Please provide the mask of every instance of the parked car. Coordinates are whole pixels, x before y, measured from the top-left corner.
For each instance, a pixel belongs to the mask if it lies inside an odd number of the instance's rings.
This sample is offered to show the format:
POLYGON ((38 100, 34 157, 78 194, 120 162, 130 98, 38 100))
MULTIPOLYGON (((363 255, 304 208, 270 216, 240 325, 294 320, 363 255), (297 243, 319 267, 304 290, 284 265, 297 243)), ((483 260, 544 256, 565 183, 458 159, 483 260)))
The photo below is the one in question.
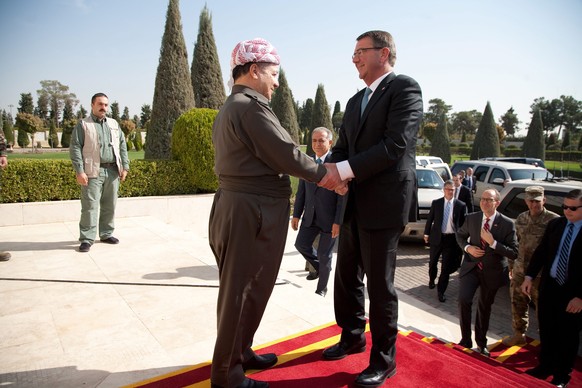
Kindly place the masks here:
POLYGON ((423 240, 424 229, 431 205, 433 200, 443 196, 443 188, 444 182, 439 174, 434 170, 428 167, 417 165, 416 169, 418 193, 418 204, 419 210, 418 217, 418 221, 414 222, 408 223, 401 235, 401 239, 419 240, 423 240))
POLYGON ((452 174, 448 164, 443 162, 440 157, 432 156, 416 156, 416 161, 417 165, 419 165, 431 168, 439 173, 439 174, 444 181, 452 179, 452 174))
POLYGON ((544 188, 544 193, 546 197, 546 209, 550 210, 562 216, 563 212, 561 206, 563 203, 563 199, 568 192, 574 189, 582 189, 582 181, 563 179, 535 180, 527 179, 508 182, 501 192, 501 202, 497 210, 508 217, 515 219, 521 213, 528 210, 527 206, 524 201, 525 197, 525 188, 529 186, 540 186, 544 188))
POLYGON ((543 160, 538 158, 522 157, 488 157, 484 158, 480 158, 480 160, 487 160, 500 161, 517 163, 528 164, 545 168, 545 165, 543 160))
POLYGON ((474 203, 477 210, 481 196, 484 190, 490 188, 494 188, 501 191, 506 183, 517 180, 528 179, 533 179, 540 180, 553 178, 552 174, 544 168, 520 163, 505 162, 478 160, 472 160, 468 161, 463 161, 455 162, 451 168, 452 174, 457 174, 461 170, 465 170, 470 167, 473 168, 476 179, 476 186, 477 190, 474 196, 474 203))

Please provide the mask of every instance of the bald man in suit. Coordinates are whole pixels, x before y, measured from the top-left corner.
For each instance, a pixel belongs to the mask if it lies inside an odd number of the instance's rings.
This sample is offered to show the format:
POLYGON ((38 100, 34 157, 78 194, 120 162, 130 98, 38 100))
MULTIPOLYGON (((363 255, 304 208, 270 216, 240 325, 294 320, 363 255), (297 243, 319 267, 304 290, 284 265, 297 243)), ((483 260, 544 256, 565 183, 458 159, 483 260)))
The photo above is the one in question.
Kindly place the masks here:
POLYGON ((488 358, 490 354, 487 345, 487 334, 492 306, 498 289, 503 286, 509 284, 509 266, 508 259, 515 260, 518 253, 518 245, 515 225, 512 220, 496 211, 500 201, 500 193, 494 189, 488 189, 483 192, 480 202, 481 211, 469 214, 465 222, 456 234, 457 242, 464 252, 464 259, 459 272, 460 283, 459 292, 459 303, 460 323, 462 338, 459 344, 467 348, 472 348, 471 331, 471 323, 473 298, 478 288, 480 288, 475 326, 475 339, 480 353, 488 358))

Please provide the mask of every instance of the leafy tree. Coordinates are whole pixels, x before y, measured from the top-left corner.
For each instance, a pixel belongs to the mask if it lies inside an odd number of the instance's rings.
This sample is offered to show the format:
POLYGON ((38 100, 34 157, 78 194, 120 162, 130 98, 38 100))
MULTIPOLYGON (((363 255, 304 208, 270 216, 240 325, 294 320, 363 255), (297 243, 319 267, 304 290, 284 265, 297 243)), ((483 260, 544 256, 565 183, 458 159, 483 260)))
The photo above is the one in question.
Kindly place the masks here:
POLYGON ((49 137, 48 142, 50 147, 53 148, 57 148, 59 144, 58 136, 56 126, 53 120, 50 122, 49 133, 49 137))
POLYGON ((121 117, 121 120, 130 120, 129 111, 128 106, 124 107, 123 113, 121 117))
POLYGON ((452 123, 450 132, 452 133, 461 134, 461 138, 466 138, 466 135, 469 134, 473 135, 476 131, 482 118, 482 114, 475 110, 470 111, 465 111, 457 112, 452 114, 452 123))
POLYGON ((226 98, 219 59, 212 29, 212 19, 206 4, 200 14, 197 42, 194 47, 193 59, 191 69, 191 79, 195 100, 195 106, 202 108, 218 109, 223 105, 226 98))
POLYGON ((77 118, 80 119, 87 117, 88 113, 88 111, 82 106, 84 105, 80 105, 80 106, 79 110, 77 114, 77 118))
POLYGON ((430 154, 435 156, 439 156, 446 163, 451 163, 451 154, 449 137, 448 133, 447 124, 446 114, 441 112, 441 118, 438 123, 437 128, 431 147, 430 154))
POLYGON ((141 108, 141 113, 140 117, 141 127, 144 129, 149 122, 151 117, 151 106, 147 104, 143 104, 141 108))
POLYGON ((117 101, 110 104, 110 110, 111 108, 110 117, 112 118, 119 122, 121 120, 120 115, 119 104, 117 101))
POLYGON ((538 158, 544 160, 545 160, 545 150, 542 118, 540 110, 536 108, 536 110, 533 114, 523 146, 523 156, 528 157, 538 158))
POLYGON ((70 101, 66 101, 65 104, 63 111, 63 116, 62 125, 68 120, 76 119, 73 111, 73 107, 70 101))
POLYGON ((55 121, 55 125, 58 126, 58 124, 61 112, 64 107, 66 101, 69 99, 73 106, 77 105, 79 101, 77 99, 74 93, 69 92, 69 87, 60 83, 58 80, 46 80, 40 81, 41 85, 41 89, 37 90, 37 94, 47 99, 51 119, 55 121))
MULTIPOLYGON (((311 138, 311 134, 314 128, 320 127, 324 127, 333 130, 333 125, 331 119, 331 115, 328 103, 326 98, 323 84, 319 84, 316 93, 313 109, 313 113, 311 119, 311 124, 309 128, 309 138, 311 138)), ((306 151, 309 156, 314 154, 312 147, 311 140, 306 143, 307 147, 306 151)))
POLYGON ((558 130, 558 139, 563 128, 569 129, 574 133, 579 132, 582 127, 582 102, 575 99, 571 96, 562 95, 559 99, 555 99, 549 101, 542 97, 535 99, 531 107, 532 115, 536 108, 540 108, 545 131, 552 131, 557 128, 558 130))
POLYGON ((141 126, 140 119, 138 115, 134 115, 132 120, 133 120, 136 126, 136 128, 140 128, 141 126))
POLYGON ((441 99, 436 98, 429 100, 429 104, 428 111, 424 115, 424 122, 431 122, 438 123, 442 118, 443 113, 448 120, 448 112, 452 109, 452 105, 448 105, 441 99))
POLYGON ((481 121, 474 140, 471 155, 472 160, 478 159, 482 157, 496 157, 500 155, 500 148, 499 135, 496 126, 492 110, 489 102, 488 101, 483 114, 483 117, 481 121))
POLYGON ((556 135, 555 133, 552 133, 547 137, 546 144, 548 150, 550 146, 553 146, 557 144, 557 140, 556 135))
POLYGON ((39 117, 47 124, 48 124, 49 118, 49 98, 48 94, 39 94, 37 100, 37 106, 35 110, 34 114, 39 117))
POLYGON ((518 126, 520 122, 518 119, 517 115, 514 110, 512 106, 504 115, 500 117, 499 121, 501 126, 504 130, 506 134, 510 136, 514 136, 517 130, 518 126))
POLYGON ((571 143, 570 135, 570 131, 566 129, 565 128, 563 135, 561 147, 561 150, 567 150, 571 143))
POLYGON ((500 144, 505 139, 506 135, 505 131, 501 125, 497 125, 495 126, 497 131, 500 144))
POLYGON ((38 117, 32 114, 28 113, 18 113, 16 119, 16 125, 19 131, 19 140, 21 132, 30 134, 31 136, 32 146, 34 150, 35 147, 34 136, 36 132, 44 130, 44 124, 42 120, 38 117))
POLYGON ((438 124, 434 122, 425 122, 422 129, 423 137, 430 141, 431 142, 431 144, 434 139, 437 129, 438 124))
POLYGON ((169 159, 171 152, 171 135, 174 124, 180 115, 195 106, 194 97, 188 65, 188 57, 182 29, 179 7, 179 0, 169 0, 159 62, 156 77, 150 125, 148 126, 144 159, 169 159))
POLYGON ((34 112, 34 105, 32 95, 31 93, 21 93, 21 98, 19 102, 19 106, 18 111, 20 113, 26 113, 33 114, 34 112))
POLYGON ((294 107, 293 106, 294 104, 291 92, 286 79, 285 72, 281 68, 279 75, 279 86, 274 93, 271 100, 271 107, 278 118, 281 124, 288 132, 294 141, 298 144, 300 143, 299 134, 299 126, 294 107))
POLYGON ((3 110, 2 113, 1 119, 2 123, 2 129, 4 132, 6 140, 7 145, 14 145, 14 136, 12 119, 10 115, 10 114, 3 110))

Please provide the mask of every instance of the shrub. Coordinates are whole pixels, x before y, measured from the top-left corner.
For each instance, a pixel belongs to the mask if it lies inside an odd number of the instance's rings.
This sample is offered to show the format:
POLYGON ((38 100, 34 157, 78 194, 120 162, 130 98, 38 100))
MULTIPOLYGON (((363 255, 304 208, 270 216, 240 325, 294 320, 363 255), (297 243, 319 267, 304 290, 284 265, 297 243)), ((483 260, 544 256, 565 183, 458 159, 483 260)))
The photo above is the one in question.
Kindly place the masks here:
POLYGON ((203 191, 215 191, 218 187, 218 179, 214 172, 214 150, 212 142, 212 126, 218 111, 216 110, 204 108, 193 108, 183 114, 177 119, 172 132, 172 138, 171 149, 173 159, 180 161, 185 170, 185 175, 187 180, 191 180, 193 185, 203 191))

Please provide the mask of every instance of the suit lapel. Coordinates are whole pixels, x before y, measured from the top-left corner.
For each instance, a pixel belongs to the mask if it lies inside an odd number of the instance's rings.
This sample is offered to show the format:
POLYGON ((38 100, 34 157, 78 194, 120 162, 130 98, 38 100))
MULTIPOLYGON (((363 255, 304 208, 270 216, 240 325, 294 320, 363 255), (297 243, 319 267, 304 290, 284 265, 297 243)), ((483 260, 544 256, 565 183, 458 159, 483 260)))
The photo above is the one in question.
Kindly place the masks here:
MULTIPOLYGON (((393 71, 382 80, 372 95, 360 119, 357 132, 354 138, 354 141, 363 126, 369 113, 373 108, 374 106, 387 91, 391 83, 396 76, 393 71)), ((360 98, 358 100, 358 106, 361 106, 361 102, 364 94, 364 90, 362 90, 360 98)))

